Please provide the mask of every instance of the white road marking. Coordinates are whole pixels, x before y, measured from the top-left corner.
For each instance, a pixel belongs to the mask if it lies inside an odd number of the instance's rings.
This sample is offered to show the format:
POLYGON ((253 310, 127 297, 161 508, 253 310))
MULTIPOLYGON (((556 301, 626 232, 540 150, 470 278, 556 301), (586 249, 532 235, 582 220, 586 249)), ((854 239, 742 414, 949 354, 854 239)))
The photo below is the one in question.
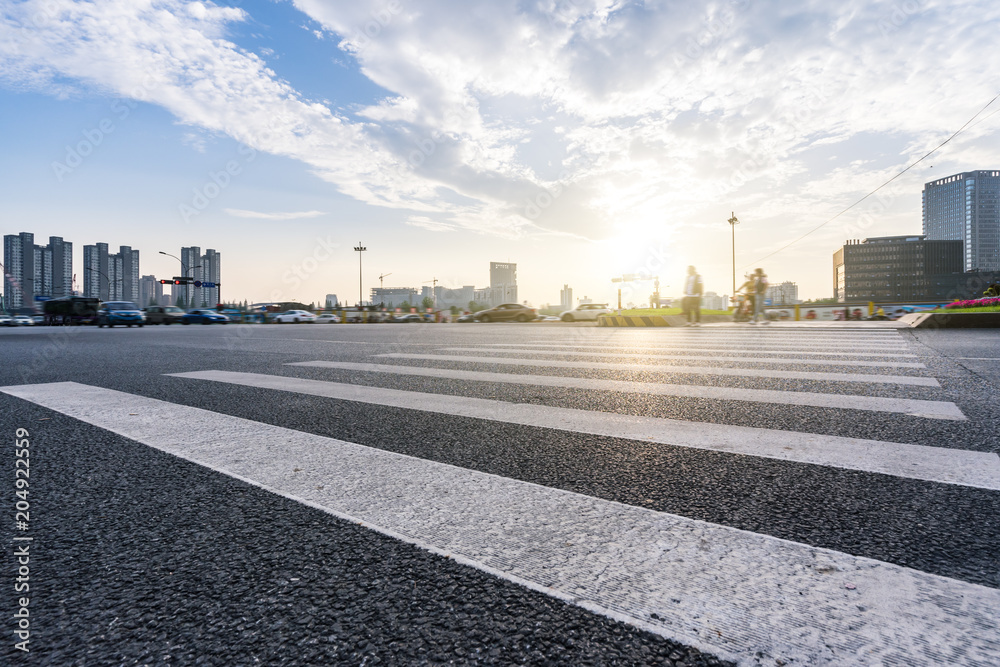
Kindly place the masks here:
POLYGON ((660 418, 530 404, 520 404, 470 397, 418 392, 261 374, 220 371, 198 371, 171 375, 175 377, 221 382, 413 410, 595 435, 813 464, 946 483, 1000 490, 1000 457, 996 454, 836 436, 660 418))
POLYGON ((708 366, 687 366, 633 363, 615 363, 591 361, 572 361, 510 358, 408 353, 385 353, 374 356, 390 358, 518 366, 565 368, 589 370, 641 371, 668 374, 684 374, 814 380, 826 381, 894 384, 939 387, 938 381, 932 377, 798 371, 790 371, 771 369, 735 368, 708 366))
POLYGON ((869 559, 367 447, 200 409, 75 383, 3 387, 7 393, 192 462, 515 583, 747 666, 765 664, 905 664, 917 667, 948 664, 1000 665, 1000 630, 995 622, 1000 591, 869 559))
POLYGON ((640 382, 554 376, 513 374, 420 367, 316 360, 285 364, 291 366, 313 367, 474 381, 637 393, 648 395, 673 396, 756 402, 897 413, 935 419, 966 420, 965 414, 952 402, 804 392, 749 389, 693 385, 640 382))
POLYGON ((869 352, 819 351, 780 346, 759 346, 741 345, 737 347, 717 347, 720 343, 710 343, 706 345, 682 342, 674 345, 637 345, 619 341, 615 343, 583 345, 538 343, 490 343, 493 347, 516 348, 521 347, 575 349, 593 350, 599 348, 627 350, 668 350, 672 351, 695 350, 699 352, 722 352, 729 353, 752 352, 756 354, 790 354, 812 356, 853 356, 899 358, 915 358, 920 355, 909 353, 869 352))
POLYGON ((524 355, 554 355, 595 358, 616 357, 650 360, 656 359, 725 362, 746 362, 766 364, 815 365, 866 367, 912 368, 927 368, 923 363, 915 362, 881 361, 838 359, 770 358, 758 357, 714 356, 704 356, 681 354, 672 354, 611 352, 586 352, 559 350, 534 350, 526 348, 497 348, 484 346, 472 348, 460 347, 441 347, 439 351, 478 353, 502 353, 524 355))

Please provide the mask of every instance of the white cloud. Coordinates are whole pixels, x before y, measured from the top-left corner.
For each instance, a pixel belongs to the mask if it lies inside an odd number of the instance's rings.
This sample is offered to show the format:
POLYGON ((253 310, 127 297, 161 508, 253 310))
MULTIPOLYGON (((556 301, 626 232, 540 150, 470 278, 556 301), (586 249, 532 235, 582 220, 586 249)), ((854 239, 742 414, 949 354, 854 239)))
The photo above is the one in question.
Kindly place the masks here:
POLYGON ((287 220, 309 218, 317 217, 325 214, 325 212, 316 210, 299 212, 261 212, 239 209, 227 208, 223 210, 228 214, 235 217, 260 219, 269 220, 287 220))

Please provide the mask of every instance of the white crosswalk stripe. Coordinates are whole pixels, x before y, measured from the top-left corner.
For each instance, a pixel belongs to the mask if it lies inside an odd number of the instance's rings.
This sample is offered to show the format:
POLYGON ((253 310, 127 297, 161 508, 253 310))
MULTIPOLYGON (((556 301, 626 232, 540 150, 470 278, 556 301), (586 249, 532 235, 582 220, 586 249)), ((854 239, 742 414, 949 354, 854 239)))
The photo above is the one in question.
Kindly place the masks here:
POLYGON ((792 365, 821 365, 900 368, 925 368, 924 364, 917 362, 853 360, 839 359, 834 360, 801 358, 778 358, 723 356, 700 356, 696 355, 622 352, 589 352, 554 350, 536 350, 525 348, 506 348, 484 347, 478 348, 442 347, 441 351, 452 352, 504 353, 526 355, 555 355, 579 357, 615 357, 651 360, 658 359, 727 362, 743 362, 792 365))
POLYGON ((770 345, 741 345, 737 348, 729 347, 716 347, 715 343, 702 344, 696 343, 680 343, 673 345, 616 345, 611 343, 592 345, 573 345, 562 343, 492 343, 493 348, 510 348, 531 347, 541 349, 558 349, 595 350, 599 349, 632 351, 639 350, 648 350, 657 351, 665 350, 679 352, 687 350, 695 350, 699 352, 751 352, 755 354, 793 354, 811 356, 842 357, 859 357, 916 358, 917 354, 894 352, 827 352, 814 349, 805 350, 799 347, 789 347, 770 345))
POLYGON ((483 372, 408 366, 329 361, 320 360, 287 364, 293 366, 326 368, 377 373, 384 373, 476 381, 637 393, 647 395, 672 396, 836 408, 897 413, 939 419, 965 420, 961 410, 952 402, 821 393, 754 389, 609 380, 570 377, 483 372))
POLYGON ((1000 632, 993 620, 1000 603, 1000 590, 929 574, 860 557, 505 478, 159 400, 68 382, 2 388, 5 392, 199 464, 531 588, 749 666, 761 655, 773 656, 777 664, 950 664, 991 665, 1000 661, 1000 632))
POLYGON ((663 373, 790 379, 893 384, 937 387, 940 383, 933 377, 798 371, 788 371, 775 369, 731 368, 714 366, 664 365, 634 363, 622 363, 545 360, 436 354, 406 353, 385 353, 377 356, 385 358, 474 363, 499 365, 625 371, 647 371, 663 373))

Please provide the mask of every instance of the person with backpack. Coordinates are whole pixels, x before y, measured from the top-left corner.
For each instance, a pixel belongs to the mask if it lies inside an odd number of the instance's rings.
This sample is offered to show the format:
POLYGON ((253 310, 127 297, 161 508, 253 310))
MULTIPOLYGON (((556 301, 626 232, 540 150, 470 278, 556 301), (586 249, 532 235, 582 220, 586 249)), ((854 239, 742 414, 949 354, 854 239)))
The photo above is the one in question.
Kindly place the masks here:
POLYGON ((684 296, 682 300, 682 309, 687 318, 687 322, 686 326, 700 326, 700 306, 703 293, 703 284, 701 276, 697 274, 695 266, 688 266, 688 274, 685 281, 684 296))

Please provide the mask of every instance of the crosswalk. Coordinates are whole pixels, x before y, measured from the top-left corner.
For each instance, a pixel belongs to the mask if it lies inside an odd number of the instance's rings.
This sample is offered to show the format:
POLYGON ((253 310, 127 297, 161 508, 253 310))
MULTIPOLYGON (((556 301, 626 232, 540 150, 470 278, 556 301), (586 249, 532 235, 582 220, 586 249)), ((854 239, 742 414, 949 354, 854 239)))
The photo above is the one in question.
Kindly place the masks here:
MULTIPOLYGON (((484 471, 457 461, 433 460, 155 398, 73 382, 1 387, 1 391, 218 471, 529 588, 743 665, 812 664, 1000 665, 1000 591, 997 587, 814 544, 808 535, 787 539, 599 496, 484 471)), ((925 361, 897 331, 764 330, 733 333, 703 330, 581 334, 569 343, 544 336, 516 342, 442 343, 412 352, 381 348, 341 355, 334 346, 315 347, 319 357, 286 362, 279 373, 212 368, 167 374, 193 388, 215 386, 316 400, 318 410, 335 411, 346 402, 372 410, 392 409, 446 420, 460 431, 467 424, 523 429, 542 448, 551 432, 569 443, 598 441, 623 452, 659 450, 728 464, 763 460, 792 476, 829 476, 890 487, 949 489, 956 493, 1000 493, 1000 456, 945 439, 928 444, 922 432, 975 426, 925 361), (774 421, 766 427, 746 414, 774 421), (879 424, 896 425, 883 435, 879 424)), ((667 489, 685 469, 659 470, 667 489)))

